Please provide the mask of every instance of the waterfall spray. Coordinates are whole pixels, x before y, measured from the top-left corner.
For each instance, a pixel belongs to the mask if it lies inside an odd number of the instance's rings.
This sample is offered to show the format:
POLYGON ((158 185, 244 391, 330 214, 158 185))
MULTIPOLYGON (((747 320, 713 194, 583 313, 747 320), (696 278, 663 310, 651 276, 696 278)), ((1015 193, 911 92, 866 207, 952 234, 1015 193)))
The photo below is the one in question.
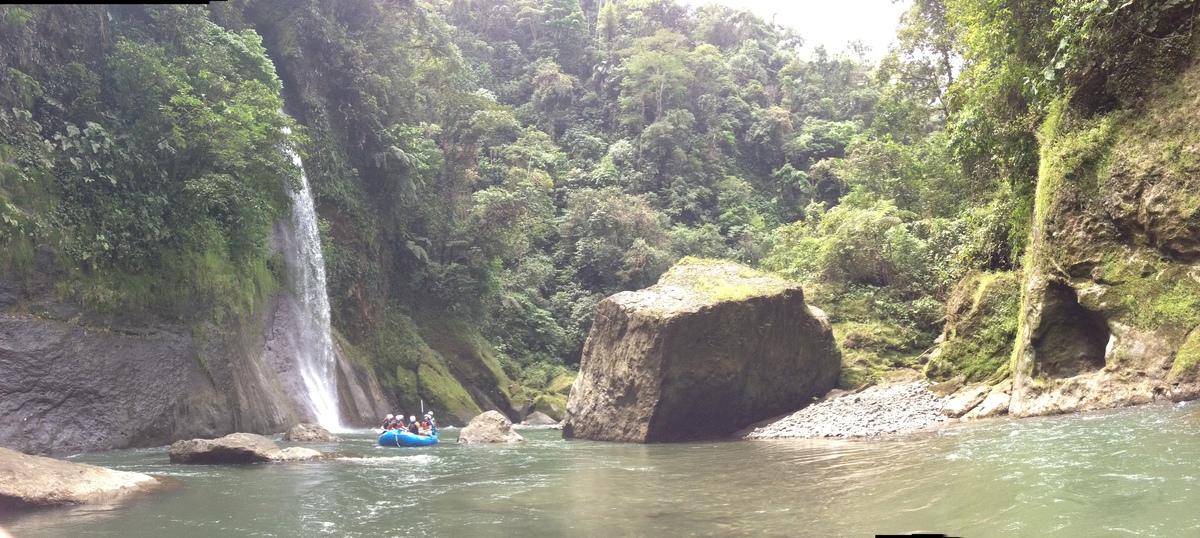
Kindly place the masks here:
POLYGON ((337 391, 335 364, 331 334, 330 311, 326 286, 325 267, 313 199, 299 154, 293 148, 286 148, 287 152, 300 170, 301 188, 291 193, 293 204, 290 225, 284 234, 284 254, 291 280, 291 290, 297 299, 300 312, 293 337, 293 348, 296 354, 296 365, 307 391, 309 410, 317 423, 328 430, 336 431, 341 429, 337 391))

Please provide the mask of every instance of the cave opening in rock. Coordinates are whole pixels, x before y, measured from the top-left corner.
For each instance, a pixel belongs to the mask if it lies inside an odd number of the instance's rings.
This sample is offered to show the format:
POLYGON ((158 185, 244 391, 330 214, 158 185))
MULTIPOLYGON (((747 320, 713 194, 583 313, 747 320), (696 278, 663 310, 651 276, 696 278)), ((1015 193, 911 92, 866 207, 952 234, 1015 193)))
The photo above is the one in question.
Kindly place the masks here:
POLYGON ((1036 357, 1034 375, 1055 378, 1064 378, 1098 371, 1105 366, 1105 351, 1110 338, 1110 332, 1104 318, 1099 314, 1080 305, 1075 290, 1067 284, 1052 281, 1045 292, 1040 328, 1033 341, 1036 357))

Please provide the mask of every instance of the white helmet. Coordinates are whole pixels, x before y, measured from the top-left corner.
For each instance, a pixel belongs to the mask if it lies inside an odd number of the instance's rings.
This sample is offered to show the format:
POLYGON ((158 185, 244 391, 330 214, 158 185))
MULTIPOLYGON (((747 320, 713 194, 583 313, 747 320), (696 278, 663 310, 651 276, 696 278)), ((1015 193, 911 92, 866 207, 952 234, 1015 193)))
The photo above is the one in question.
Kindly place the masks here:
POLYGON ((388 419, 392 419, 394 418, 393 414, 387 414, 386 417, 388 419))
POLYGON ((415 416, 410 416, 409 421, 410 419, 410 423, 411 421, 415 421, 415 416))

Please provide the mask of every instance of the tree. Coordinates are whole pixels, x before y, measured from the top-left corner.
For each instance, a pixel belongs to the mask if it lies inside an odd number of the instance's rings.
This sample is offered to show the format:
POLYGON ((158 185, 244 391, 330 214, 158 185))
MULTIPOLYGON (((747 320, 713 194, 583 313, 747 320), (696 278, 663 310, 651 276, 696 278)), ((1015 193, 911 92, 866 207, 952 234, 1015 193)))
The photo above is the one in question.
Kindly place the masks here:
POLYGON ((623 123, 636 130, 660 117, 672 106, 685 95, 692 76, 686 65, 687 52, 683 35, 664 29, 658 31, 654 36, 636 39, 632 48, 622 52, 626 56, 621 65, 625 72, 621 102, 624 115, 623 123))

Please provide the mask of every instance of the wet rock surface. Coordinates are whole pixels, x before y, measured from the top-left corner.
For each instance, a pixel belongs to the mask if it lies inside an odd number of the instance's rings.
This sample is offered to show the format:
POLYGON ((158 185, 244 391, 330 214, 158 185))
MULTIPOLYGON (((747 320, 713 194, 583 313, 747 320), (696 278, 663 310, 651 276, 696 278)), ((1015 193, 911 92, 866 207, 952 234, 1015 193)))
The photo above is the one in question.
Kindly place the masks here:
POLYGON ((472 419, 468 425, 461 430, 457 442, 461 444, 519 443, 524 441, 523 437, 512 429, 512 423, 504 414, 493 410, 484 413, 472 419))
POLYGON ((843 394, 829 398, 782 418, 756 428, 743 436, 747 439, 842 437, 865 437, 919 430, 951 420, 941 411, 951 396, 940 397, 930 391, 928 382, 918 381, 893 385, 872 387, 856 393, 843 394))
POLYGON ((156 487, 160 484, 156 478, 144 474, 112 470, 92 465, 68 462, 46 457, 28 455, 0 447, 0 509, 11 509, 84 504, 96 501, 108 501, 113 497, 156 487))
MULTIPOLYGON (((281 292, 274 294, 258 315, 239 323, 185 322, 180 319, 204 318, 205 312, 155 312, 133 309, 105 316, 89 314, 74 302, 61 300, 53 293, 58 268, 51 253, 38 252, 36 278, 26 283, 0 274, 0 418, 0 446, 31 454, 57 454, 164 445, 179 439, 210 438, 234 432, 277 433, 305 419, 307 405, 296 404, 297 386, 287 380, 298 377, 290 349, 272 336, 290 321, 287 312, 291 299, 281 292)), ((339 356, 339 383, 344 422, 353 425, 373 425, 389 406, 372 374, 339 356)))
POLYGON ((246 464, 271 462, 304 461, 318 459, 324 456, 320 452, 306 448, 296 447, 281 449, 270 439, 260 435, 247 433, 235 433, 216 439, 194 439, 177 441, 171 445, 169 458, 172 463, 187 464, 246 464))

